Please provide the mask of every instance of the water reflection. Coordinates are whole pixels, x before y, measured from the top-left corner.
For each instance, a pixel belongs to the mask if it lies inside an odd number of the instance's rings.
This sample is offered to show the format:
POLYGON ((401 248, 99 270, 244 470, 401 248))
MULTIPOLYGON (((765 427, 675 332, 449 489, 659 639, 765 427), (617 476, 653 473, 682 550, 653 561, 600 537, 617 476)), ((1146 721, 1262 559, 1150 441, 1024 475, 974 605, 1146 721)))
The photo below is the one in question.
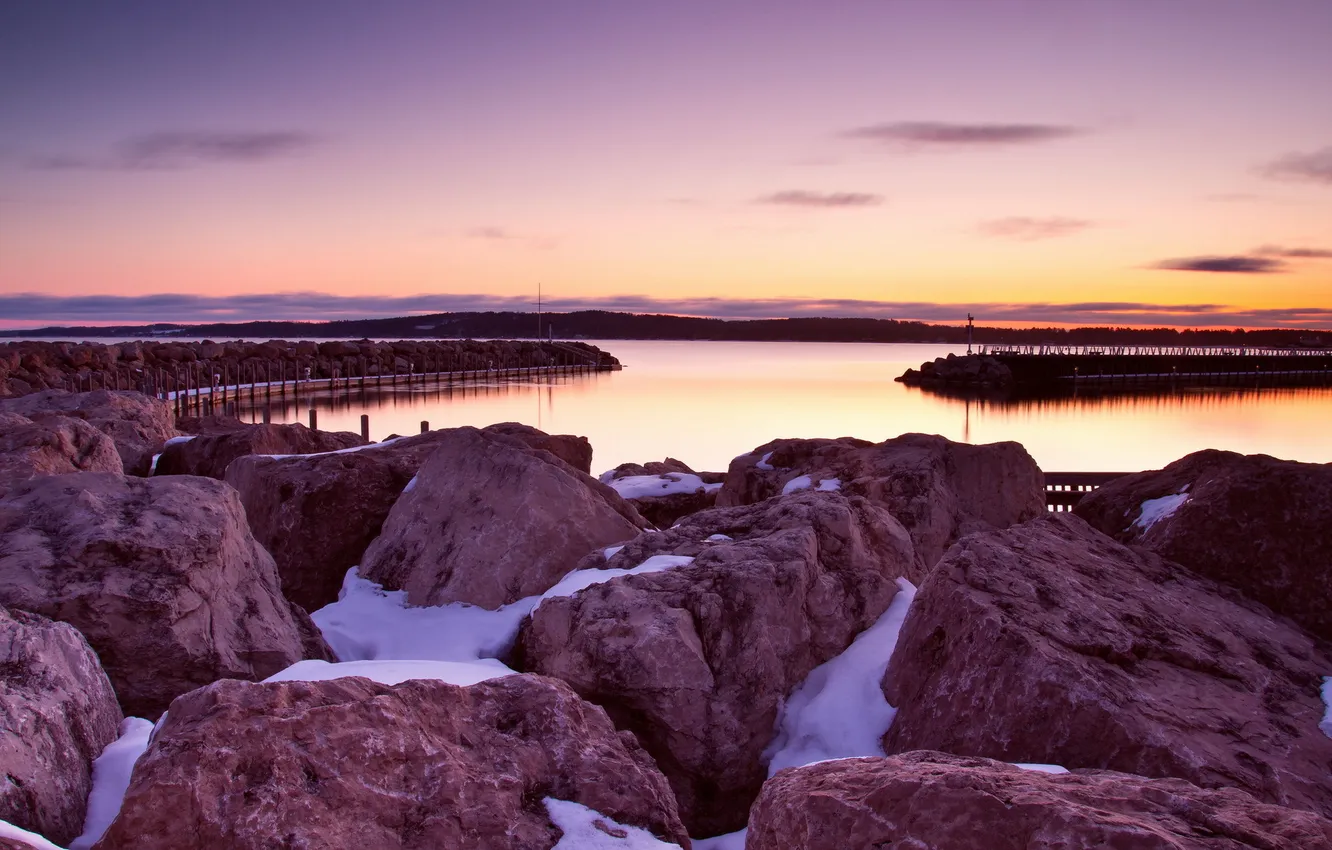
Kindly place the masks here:
MULTIPOLYGON (((723 470, 734 456, 777 437, 854 436, 877 441, 913 430, 974 442, 1020 440, 1047 470, 1132 470, 1158 467, 1191 451, 1211 447, 1317 462, 1332 462, 1332 389, 1324 387, 1240 388, 1184 388, 1151 394, 1079 392, 1078 396, 1006 399, 951 397, 893 382, 906 368, 959 349, 948 346, 926 345, 598 341, 627 365, 623 372, 472 384, 316 392, 273 405, 273 421, 305 421, 312 400, 324 429, 359 431, 361 413, 369 414, 372 439, 417 432, 423 419, 436 428, 518 421, 553 432, 587 435, 595 448, 594 472, 625 462, 677 457, 698 469, 723 470)), ((259 420, 259 409, 249 409, 244 418, 259 420)))

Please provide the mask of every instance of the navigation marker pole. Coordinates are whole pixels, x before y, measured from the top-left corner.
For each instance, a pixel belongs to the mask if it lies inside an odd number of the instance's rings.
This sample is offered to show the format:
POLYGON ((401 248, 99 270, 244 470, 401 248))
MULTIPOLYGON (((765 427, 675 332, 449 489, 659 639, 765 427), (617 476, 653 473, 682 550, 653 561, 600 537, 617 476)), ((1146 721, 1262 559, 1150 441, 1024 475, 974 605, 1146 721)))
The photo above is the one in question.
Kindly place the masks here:
POLYGON ((539 342, 542 336, 541 329, 542 298, 541 291, 541 284, 539 281, 538 286, 538 312, 537 333, 536 338, 539 342))
POLYGON ((969 312, 967 315, 967 354, 968 356, 972 355, 972 347, 973 327, 974 317, 969 312))

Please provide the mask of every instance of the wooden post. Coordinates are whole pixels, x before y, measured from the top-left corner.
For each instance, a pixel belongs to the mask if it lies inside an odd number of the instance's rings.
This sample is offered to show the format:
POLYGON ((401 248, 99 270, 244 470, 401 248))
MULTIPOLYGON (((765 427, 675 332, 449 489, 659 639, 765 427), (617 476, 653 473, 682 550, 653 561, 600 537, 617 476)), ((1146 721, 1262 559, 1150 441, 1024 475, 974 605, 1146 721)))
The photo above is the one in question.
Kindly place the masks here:
POLYGON ((271 403, 266 401, 263 407, 262 414, 262 420, 263 424, 271 424, 271 403))
POLYGON ((313 407, 308 410, 309 429, 313 430, 317 430, 318 425, 317 410, 313 407))
POLYGON ((362 414, 360 418, 361 434, 362 439, 369 443, 369 414, 362 414))
POLYGON ((429 432, 430 429, 428 421, 424 420, 420 422, 420 430, 422 434, 429 432))

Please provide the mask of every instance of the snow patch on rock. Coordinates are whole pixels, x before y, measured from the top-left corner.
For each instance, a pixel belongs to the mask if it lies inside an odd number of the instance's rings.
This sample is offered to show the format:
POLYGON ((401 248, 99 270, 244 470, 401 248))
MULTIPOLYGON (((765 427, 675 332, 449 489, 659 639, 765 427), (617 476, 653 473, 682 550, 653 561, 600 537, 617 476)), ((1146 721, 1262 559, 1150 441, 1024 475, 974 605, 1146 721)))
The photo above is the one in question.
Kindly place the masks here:
POLYGON ((1060 765, 1036 763, 1012 763, 1014 766, 1024 770, 1054 774, 1065 774, 1069 773, 1068 769, 1060 765))
POLYGON ((744 850, 747 833, 747 828, 738 831, 708 838, 695 838, 691 839, 694 850, 744 850))
POLYGON ((776 736, 765 754, 769 759, 768 775, 772 777, 779 770, 831 759, 885 756, 880 742, 897 712, 884 698, 881 684, 916 590, 908 580, 898 578, 899 589, 888 608, 873 625, 858 635, 845 651, 812 670, 801 685, 794 690, 782 708, 776 736))
POLYGON ((694 474, 673 472, 659 475, 628 476, 606 482, 624 499, 635 499, 694 493, 714 485, 705 485, 700 476, 694 474))
POLYGON ((784 496, 797 491, 810 488, 812 484, 811 476, 803 475, 792 479, 784 484, 781 494, 784 496))
POLYGON ((767 471, 775 469, 770 463, 773 452, 768 452, 763 455, 756 465, 756 468, 767 471))
POLYGON ((1322 732, 1330 738, 1332 738, 1332 676, 1324 677, 1320 692, 1325 708, 1323 719, 1319 722, 1319 727, 1322 732))
POLYGON ((1133 522, 1131 527, 1141 528, 1145 533, 1158 522, 1173 515, 1179 507, 1187 501, 1189 497, 1185 491, 1180 493, 1144 501, 1141 506, 1141 511, 1137 519, 1133 522))
POLYGON ((108 745, 93 763, 92 786, 82 834, 71 842, 69 850, 86 850, 97 842, 119 813, 135 763, 148 746, 155 724, 145 719, 129 717, 121 721, 119 738, 108 745))
MULTIPOLYGON (((535 604, 539 606, 540 601, 551 598, 572 596, 582 590, 594 585, 603 583, 619 576, 648 574, 687 565, 693 562, 693 556, 665 555, 653 555, 634 568, 594 569, 577 570, 567 575, 554 586, 541 595, 535 604)), ((520 600, 516 605, 527 600, 520 600)))
POLYGON ((308 681, 320 681, 351 677, 363 677, 382 684, 395 685, 408 680, 436 680, 460 686, 467 686, 515 673, 493 657, 474 661, 405 660, 367 660, 332 663, 321 660, 303 660, 268 678, 263 682, 308 681))
POLYGON ((668 848, 678 848, 677 844, 664 842, 646 830, 633 826, 621 824, 594 810, 577 803, 546 797, 543 801, 551 821, 564 834, 551 850, 664 850, 668 848))
POLYGON ((819 491, 830 492, 841 491, 841 484, 840 479, 832 478, 834 479, 821 479, 817 489, 819 491))
POLYGON ((9 839, 24 842, 37 850, 62 850, 60 848, 40 835, 27 831, 0 819, 0 839, 9 839))

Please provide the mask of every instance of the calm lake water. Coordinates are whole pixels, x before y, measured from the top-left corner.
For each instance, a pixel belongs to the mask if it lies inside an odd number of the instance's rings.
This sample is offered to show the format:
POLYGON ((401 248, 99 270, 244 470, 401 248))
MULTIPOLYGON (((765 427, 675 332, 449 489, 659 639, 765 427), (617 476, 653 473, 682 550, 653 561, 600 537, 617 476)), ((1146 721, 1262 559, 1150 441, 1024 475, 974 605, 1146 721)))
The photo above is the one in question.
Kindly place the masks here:
MULTIPOLYGON (((594 448, 594 473, 627 461, 644 462, 673 456, 700 470, 725 470, 731 458, 775 438, 852 436, 877 441, 908 432, 925 432, 974 443, 1013 440, 1023 443, 1044 469, 1060 471, 1131 471, 1159 467, 1195 450, 1215 448, 1321 463, 1332 461, 1332 388, 1188 389, 1157 395, 1097 396, 1022 402, 964 401, 905 386, 892 380, 908 368, 960 348, 938 345, 608 341, 594 343, 616 355, 626 365, 624 371, 544 381, 437 387, 313 395, 321 429, 359 431, 361 413, 370 415, 371 438, 416 433, 424 419, 434 428, 519 421, 552 433, 587 435, 594 448)), ((303 394, 301 404, 274 410, 273 421, 305 421, 310 399, 303 394)))

